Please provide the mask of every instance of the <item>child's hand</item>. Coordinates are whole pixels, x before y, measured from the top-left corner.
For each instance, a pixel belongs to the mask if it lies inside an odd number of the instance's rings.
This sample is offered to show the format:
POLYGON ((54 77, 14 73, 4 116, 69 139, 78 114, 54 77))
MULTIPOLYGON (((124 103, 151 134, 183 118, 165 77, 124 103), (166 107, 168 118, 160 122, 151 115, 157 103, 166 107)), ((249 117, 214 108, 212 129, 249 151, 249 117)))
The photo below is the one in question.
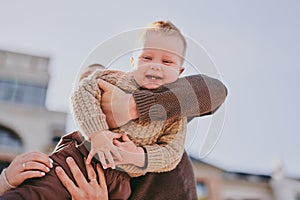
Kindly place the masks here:
POLYGON ((118 160, 122 160, 122 157, 117 148, 113 143, 113 140, 121 137, 122 135, 121 134, 117 134, 110 131, 101 131, 103 132, 96 133, 91 136, 91 150, 87 158, 87 163, 89 164, 96 153, 98 153, 99 158, 102 165, 104 169, 110 167, 114 169, 115 169, 115 165, 113 157, 114 155, 118 160))
POLYGON ((122 142, 115 140, 112 142, 119 148, 119 152, 121 155, 123 160, 120 160, 116 159, 115 162, 117 164, 133 164, 140 167, 144 167, 145 161, 145 155, 144 150, 140 147, 136 146, 129 138, 125 132, 123 135, 122 133, 122 142))
POLYGON ((120 143, 120 141, 115 139, 114 141, 113 139, 113 144, 118 147, 119 147, 120 150, 129 152, 134 153, 138 153, 139 151, 138 152, 138 147, 133 143, 127 135, 127 133, 122 133, 121 138, 122 141, 120 143))

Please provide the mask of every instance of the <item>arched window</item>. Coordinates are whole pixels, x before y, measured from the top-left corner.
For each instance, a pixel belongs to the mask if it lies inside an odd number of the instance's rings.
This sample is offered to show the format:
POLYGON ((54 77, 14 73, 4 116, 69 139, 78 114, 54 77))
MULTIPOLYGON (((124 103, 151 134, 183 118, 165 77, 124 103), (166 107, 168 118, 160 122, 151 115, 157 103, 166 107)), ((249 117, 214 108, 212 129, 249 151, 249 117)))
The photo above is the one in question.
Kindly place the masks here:
POLYGON ((20 137, 12 130, 1 125, 0 126, 0 147, 9 148, 20 149, 22 146, 22 141, 20 137))

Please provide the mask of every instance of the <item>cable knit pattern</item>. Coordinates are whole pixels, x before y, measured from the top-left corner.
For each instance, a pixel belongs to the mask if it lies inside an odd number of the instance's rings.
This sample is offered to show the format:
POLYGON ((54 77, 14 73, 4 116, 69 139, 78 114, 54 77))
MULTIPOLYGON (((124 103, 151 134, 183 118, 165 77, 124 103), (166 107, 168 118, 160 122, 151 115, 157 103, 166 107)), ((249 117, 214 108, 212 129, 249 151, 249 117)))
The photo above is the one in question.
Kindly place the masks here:
POLYGON ((71 100, 72 98, 73 113, 83 132, 87 138, 90 138, 91 134, 108 129, 108 127, 105 114, 103 113, 100 105, 101 101, 100 90, 97 85, 97 79, 84 79, 81 83, 78 89, 72 95, 71 100))
MULTIPOLYGON (((152 120, 152 121, 140 119, 133 120, 119 128, 111 131, 116 132, 127 132, 131 140, 138 146, 142 146, 146 149, 148 159, 147 161, 148 165, 144 168, 140 168, 133 165, 118 165, 117 167, 127 172, 130 176, 134 177, 142 175, 148 172, 164 172, 169 171, 175 168, 181 159, 184 149, 184 143, 186 132, 186 118, 174 118, 158 121, 152 120)), ((101 71, 96 71, 88 77, 82 80, 76 90, 72 95, 72 99, 73 113, 81 128, 86 137, 89 139, 92 134, 108 129, 104 114, 101 109, 101 91, 98 86, 97 81, 100 78, 118 87, 128 93, 132 93, 141 89, 135 81, 132 74, 114 70, 103 70, 101 71)))

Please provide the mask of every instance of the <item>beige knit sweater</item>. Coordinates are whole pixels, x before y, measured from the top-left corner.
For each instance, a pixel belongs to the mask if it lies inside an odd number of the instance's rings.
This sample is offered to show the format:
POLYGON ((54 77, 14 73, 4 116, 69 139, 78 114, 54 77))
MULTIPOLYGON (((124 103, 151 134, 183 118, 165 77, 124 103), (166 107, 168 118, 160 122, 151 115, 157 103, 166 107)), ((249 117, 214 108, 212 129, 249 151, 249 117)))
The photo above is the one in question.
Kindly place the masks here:
MULTIPOLYGON (((134 177, 142 175, 148 172, 164 172, 169 171, 175 168, 181 159, 184 149, 184 143, 186 132, 187 118, 172 118, 164 121, 156 121, 142 120, 138 119, 131 121, 119 128, 110 131, 117 132, 127 132, 131 140, 138 146, 143 146, 147 152, 147 159, 145 168, 140 168, 134 165, 120 165, 116 166, 127 172, 130 176, 134 177)), ((91 135, 100 131, 109 129, 107 124, 105 115, 101 109, 101 91, 98 86, 97 81, 99 78, 117 86, 126 92, 132 93, 140 88, 134 79, 132 73, 126 73, 121 71, 111 70, 100 70, 95 72, 80 82, 78 88, 76 88, 72 95, 72 100, 73 114, 79 125, 82 130, 83 135, 88 139, 90 139, 91 135)))

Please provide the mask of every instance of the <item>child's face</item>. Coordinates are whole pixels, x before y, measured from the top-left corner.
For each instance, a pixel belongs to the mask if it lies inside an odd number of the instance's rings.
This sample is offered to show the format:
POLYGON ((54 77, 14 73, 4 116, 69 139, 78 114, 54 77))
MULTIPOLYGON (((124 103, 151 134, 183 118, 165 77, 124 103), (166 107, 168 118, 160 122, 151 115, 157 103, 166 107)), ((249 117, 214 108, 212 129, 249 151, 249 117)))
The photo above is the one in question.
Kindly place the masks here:
POLYGON ((178 36, 174 35, 170 36, 153 32, 150 32, 145 39, 143 48, 138 55, 137 61, 132 60, 132 64, 136 67, 133 73, 136 81, 140 86, 149 89, 154 89, 159 87, 162 85, 176 81, 183 70, 182 64, 183 60, 183 55, 182 57, 184 47, 182 42, 178 36))

